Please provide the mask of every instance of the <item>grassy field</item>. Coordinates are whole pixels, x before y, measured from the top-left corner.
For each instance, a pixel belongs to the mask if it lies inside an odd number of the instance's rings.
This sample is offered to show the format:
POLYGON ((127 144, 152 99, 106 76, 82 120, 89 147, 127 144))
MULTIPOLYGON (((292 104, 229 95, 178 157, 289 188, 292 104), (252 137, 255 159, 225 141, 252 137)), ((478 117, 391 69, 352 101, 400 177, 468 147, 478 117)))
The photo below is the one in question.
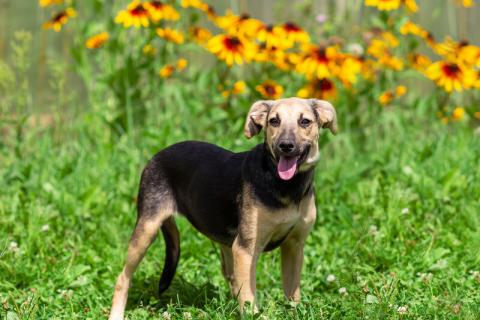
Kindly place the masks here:
MULTIPOLYGON (((480 165, 480 136, 461 123, 449 126, 433 122, 416 112, 397 111, 384 111, 371 125, 352 131, 344 129, 335 137, 325 133, 321 139, 322 158, 316 173, 318 220, 306 245, 303 275, 303 303, 295 308, 284 301, 281 286, 278 251, 264 255, 259 262, 258 281, 258 296, 261 307, 260 319, 477 319, 480 312, 480 165)), ((14 140, 5 139, 0 145, 0 318, 5 319, 100 319, 108 314, 114 281, 122 266, 128 238, 135 222, 135 199, 141 168, 157 150, 175 141, 194 138, 203 138, 240 152, 261 141, 245 141, 238 127, 204 136, 197 134, 207 127, 178 124, 179 119, 168 115, 155 120, 164 125, 149 124, 146 128, 115 139, 106 134, 106 130, 93 114, 86 113, 61 128, 27 129, 24 137, 15 148, 14 140)), ((238 317, 236 303, 230 296, 220 271, 219 248, 195 231, 183 218, 179 218, 182 255, 173 286, 160 298, 155 294, 165 254, 163 240, 159 238, 149 251, 136 274, 130 293, 127 314, 128 319, 198 319, 226 319, 238 317)))

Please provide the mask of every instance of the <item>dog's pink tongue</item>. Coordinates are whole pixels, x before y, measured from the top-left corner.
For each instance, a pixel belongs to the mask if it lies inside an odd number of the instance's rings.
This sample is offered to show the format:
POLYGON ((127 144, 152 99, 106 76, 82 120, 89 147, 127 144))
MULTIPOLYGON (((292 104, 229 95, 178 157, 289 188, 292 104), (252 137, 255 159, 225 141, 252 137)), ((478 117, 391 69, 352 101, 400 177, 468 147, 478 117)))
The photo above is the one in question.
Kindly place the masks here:
POLYGON ((297 163, 298 157, 294 157, 288 158, 281 156, 277 166, 277 170, 279 175, 281 179, 286 180, 290 180, 294 175, 297 167, 297 163))

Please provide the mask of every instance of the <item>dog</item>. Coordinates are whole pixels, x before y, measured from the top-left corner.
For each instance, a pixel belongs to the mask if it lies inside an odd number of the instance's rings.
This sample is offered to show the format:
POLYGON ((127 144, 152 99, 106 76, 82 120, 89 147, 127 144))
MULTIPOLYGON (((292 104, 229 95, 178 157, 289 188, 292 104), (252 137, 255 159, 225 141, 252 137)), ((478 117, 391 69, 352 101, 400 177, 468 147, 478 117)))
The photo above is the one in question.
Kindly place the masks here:
POLYGON ((134 271, 161 228, 166 245, 166 255, 159 285, 160 294, 166 290, 172 282, 180 255, 180 237, 173 217, 176 212, 186 217, 196 229, 220 245, 222 272, 228 283, 232 294, 237 298, 241 311, 247 301, 255 308, 256 272, 256 263, 260 253, 280 247, 282 279, 285 296, 296 303, 300 302, 300 276, 303 260, 304 243, 316 219, 316 211, 314 195, 314 170, 319 158, 318 138, 321 128, 328 128, 334 135, 337 130, 336 110, 329 102, 315 99, 285 98, 287 99, 257 101, 251 107, 246 118, 244 133, 247 139, 257 135, 264 129, 264 142, 247 152, 235 153, 205 142, 189 141, 177 143, 158 152, 144 168, 141 178, 137 206, 138 215, 136 225, 130 240, 125 265, 117 280, 114 291, 110 320, 123 319, 128 292, 134 271))

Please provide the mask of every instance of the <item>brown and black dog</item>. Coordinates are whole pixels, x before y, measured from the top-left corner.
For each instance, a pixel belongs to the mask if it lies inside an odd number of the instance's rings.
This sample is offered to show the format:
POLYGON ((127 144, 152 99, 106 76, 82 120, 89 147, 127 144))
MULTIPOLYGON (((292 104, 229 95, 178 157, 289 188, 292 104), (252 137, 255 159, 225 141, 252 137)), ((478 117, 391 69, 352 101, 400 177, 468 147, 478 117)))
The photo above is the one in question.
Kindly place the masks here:
POLYGON ((318 137, 321 128, 327 128, 336 133, 336 111, 330 103, 315 99, 288 98, 272 101, 259 101, 253 104, 246 118, 244 134, 248 138, 255 136, 264 128, 265 140, 248 152, 234 153, 214 145, 202 142, 188 141, 175 144, 157 153, 146 166, 142 174, 138 199, 138 215, 136 225, 130 241, 125 265, 116 282, 110 316, 111 320, 123 319, 129 286, 134 272, 147 250, 161 228, 166 244, 166 257, 159 287, 160 294, 168 288, 174 276, 180 253, 179 232, 173 219, 176 212, 186 217, 199 231, 221 245, 222 271, 242 309, 246 301, 254 304, 256 284, 256 263, 260 253, 280 246, 283 286, 286 297, 296 302, 300 301, 300 276, 303 260, 304 242, 316 219, 313 180, 315 166, 319 159, 318 137))

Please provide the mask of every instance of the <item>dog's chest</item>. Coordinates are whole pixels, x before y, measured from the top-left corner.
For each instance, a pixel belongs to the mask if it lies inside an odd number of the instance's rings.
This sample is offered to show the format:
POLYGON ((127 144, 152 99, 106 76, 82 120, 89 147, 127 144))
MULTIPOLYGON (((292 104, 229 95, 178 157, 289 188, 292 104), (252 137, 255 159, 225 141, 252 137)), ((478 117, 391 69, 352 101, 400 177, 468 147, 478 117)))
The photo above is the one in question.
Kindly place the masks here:
POLYGON ((285 208, 274 210, 268 213, 271 219, 269 219, 271 230, 270 242, 277 242, 282 240, 288 236, 288 234, 298 222, 301 218, 301 213, 298 206, 293 205, 285 208))

